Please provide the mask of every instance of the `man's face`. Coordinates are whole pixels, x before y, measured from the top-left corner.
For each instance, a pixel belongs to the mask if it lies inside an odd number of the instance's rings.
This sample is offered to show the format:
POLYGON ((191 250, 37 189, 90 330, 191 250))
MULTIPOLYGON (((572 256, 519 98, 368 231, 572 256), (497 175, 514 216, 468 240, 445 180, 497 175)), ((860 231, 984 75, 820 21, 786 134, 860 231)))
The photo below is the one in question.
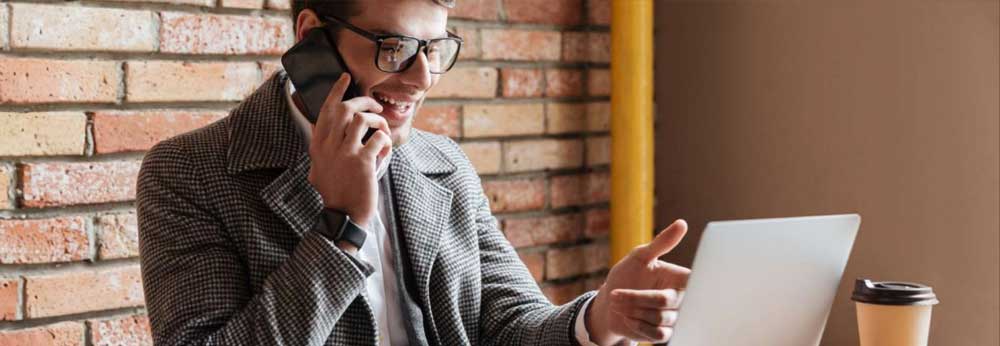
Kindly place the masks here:
MULTIPOLYGON (((398 73, 381 72, 375 64, 376 43, 349 30, 339 30, 336 40, 339 50, 352 76, 352 81, 357 84, 362 95, 372 97, 384 107, 381 115, 388 123, 392 134, 393 146, 399 146, 408 140, 413 120, 429 89, 438 82, 440 75, 430 73, 425 54, 419 53, 410 68, 398 73)), ((359 15, 344 19, 358 27, 377 34, 404 35, 426 40, 427 39, 447 37, 447 9, 429 0, 363 0, 361 5, 362 11, 359 15)), ((309 29, 322 24, 313 11, 307 10, 299 15, 298 22, 297 39, 301 39, 309 29)))

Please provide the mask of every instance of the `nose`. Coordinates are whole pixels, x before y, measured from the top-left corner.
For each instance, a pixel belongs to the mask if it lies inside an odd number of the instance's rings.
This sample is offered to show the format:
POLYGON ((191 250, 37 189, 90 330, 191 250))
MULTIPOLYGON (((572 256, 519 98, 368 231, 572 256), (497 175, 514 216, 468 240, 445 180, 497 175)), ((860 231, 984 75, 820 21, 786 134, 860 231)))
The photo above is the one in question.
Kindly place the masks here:
POLYGON ((414 58, 416 59, 411 66, 400 74, 400 78, 401 82, 418 90, 424 91, 428 89, 432 82, 432 75, 429 70, 429 65, 426 54, 422 49, 414 58))

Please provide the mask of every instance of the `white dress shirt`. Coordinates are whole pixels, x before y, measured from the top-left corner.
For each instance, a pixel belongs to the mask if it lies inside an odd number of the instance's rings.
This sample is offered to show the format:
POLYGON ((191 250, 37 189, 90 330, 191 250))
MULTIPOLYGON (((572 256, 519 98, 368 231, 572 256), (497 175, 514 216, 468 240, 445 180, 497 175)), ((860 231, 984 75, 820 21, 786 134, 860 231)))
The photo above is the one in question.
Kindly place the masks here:
MULTIPOLYGON (((378 326, 379 344, 384 346, 393 345, 408 345, 408 340, 401 310, 393 264, 394 259, 390 239, 384 226, 388 222, 383 198, 378 198, 379 204, 376 213, 378 217, 374 218, 370 225, 361 225, 368 233, 368 239, 358 251, 359 258, 370 263, 378 262, 382 265, 373 265, 375 272, 367 278, 365 297, 374 312, 378 326)), ((286 100, 289 106, 290 113, 303 134, 306 143, 310 143, 312 132, 311 124, 294 103, 291 95, 294 93, 294 86, 286 80, 286 100)), ((591 340, 585 324, 585 313, 592 299, 584 304, 576 319, 574 330, 577 341, 584 346, 597 346, 591 340)), ((390 149, 390 154, 377 164, 378 179, 382 179, 387 171, 392 154, 390 149)))

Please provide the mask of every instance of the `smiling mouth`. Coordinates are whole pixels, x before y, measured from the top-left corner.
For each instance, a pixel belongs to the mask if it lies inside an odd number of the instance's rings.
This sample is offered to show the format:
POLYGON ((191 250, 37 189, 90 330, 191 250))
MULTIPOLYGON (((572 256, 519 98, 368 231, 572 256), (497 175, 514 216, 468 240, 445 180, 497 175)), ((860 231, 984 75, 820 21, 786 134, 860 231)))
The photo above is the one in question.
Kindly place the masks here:
POLYGON ((404 119, 409 116, 409 115, 417 103, 414 101, 406 101, 378 92, 373 92, 372 94, 373 98, 383 106, 383 114, 389 118, 400 119, 404 119))
POLYGON ((384 94, 377 92, 373 92, 373 94, 378 101, 392 105, 400 107, 411 107, 415 102, 404 101, 396 99, 384 94))

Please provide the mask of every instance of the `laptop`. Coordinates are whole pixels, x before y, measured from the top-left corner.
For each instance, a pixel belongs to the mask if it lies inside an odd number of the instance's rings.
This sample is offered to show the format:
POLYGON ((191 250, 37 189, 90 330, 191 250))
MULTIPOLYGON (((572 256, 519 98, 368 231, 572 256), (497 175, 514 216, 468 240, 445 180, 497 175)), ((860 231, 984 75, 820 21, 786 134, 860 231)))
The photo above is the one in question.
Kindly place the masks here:
POLYGON ((856 214, 712 222, 707 225, 699 245, 670 346, 797 346, 818 345, 860 224, 860 216, 856 214))

